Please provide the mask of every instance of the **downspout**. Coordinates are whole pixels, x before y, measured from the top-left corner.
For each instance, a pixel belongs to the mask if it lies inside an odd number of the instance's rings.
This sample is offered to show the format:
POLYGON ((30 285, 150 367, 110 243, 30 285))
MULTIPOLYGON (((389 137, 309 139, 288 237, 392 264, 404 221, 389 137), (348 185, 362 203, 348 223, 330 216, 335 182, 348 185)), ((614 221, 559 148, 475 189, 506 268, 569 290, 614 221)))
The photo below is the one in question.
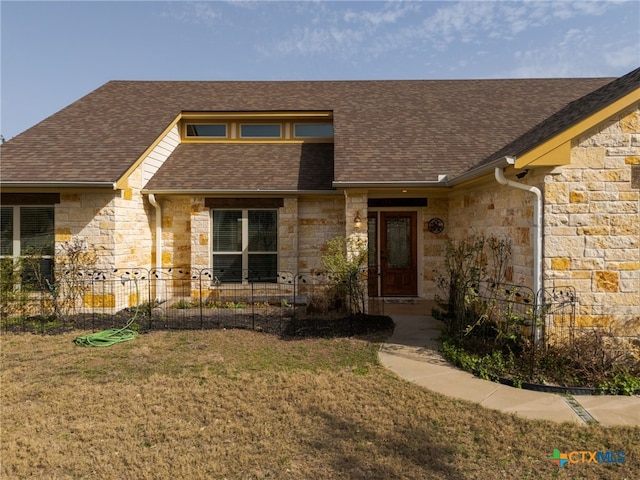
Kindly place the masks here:
POLYGON ((162 260, 162 212, 160 204, 157 201, 154 194, 150 193, 148 196, 149 201, 154 208, 156 213, 155 218, 155 229, 156 251, 155 256, 156 278, 161 278, 162 260))
MULTIPOLYGON (((527 191, 534 194, 537 197, 534 203, 533 214, 534 245, 533 246, 533 287, 535 298, 535 314, 534 318, 537 318, 540 305, 543 296, 542 265, 542 212, 543 214, 542 194, 539 188, 509 180, 504 175, 503 168, 495 167, 495 177, 498 182, 503 185, 527 191)), ((536 341, 540 340, 541 332, 539 328, 534 328, 534 338, 536 341)), ((511 157, 504 157, 508 164, 515 165, 515 158, 511 157)))

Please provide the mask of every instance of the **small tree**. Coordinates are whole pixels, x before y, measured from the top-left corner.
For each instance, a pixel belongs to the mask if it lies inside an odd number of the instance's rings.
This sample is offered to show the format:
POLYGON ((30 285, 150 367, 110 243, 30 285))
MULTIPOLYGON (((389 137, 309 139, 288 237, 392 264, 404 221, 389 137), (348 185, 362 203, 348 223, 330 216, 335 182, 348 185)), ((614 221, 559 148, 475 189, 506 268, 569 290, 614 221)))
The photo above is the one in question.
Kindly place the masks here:
POLYGON ((53 272, 43 268, 48 257, 40 251, 33 249, 29 250, 22 258, 22 271, 24 276, 25 269, 29 274, 28 283, 35 288, 48 293, 51 297, 51 302, 49 302, 53 309, 53 315, 59 319, 75 311, 83 295, 89 287, 87 283, 90 279, 97 262, 97 255, 87 250, 83 241, 76 239, 69 242, 63 243, 57 247, 55 256, 53 272))
POLYGON ((355 313, 361 313, 365 312, 366 290, 366 267, 368 255, 366 239, 362 237, 351 237, 347 239, 343 237, 336 237, 327 242, 322 259, 323 265, 332 284, 332 288, 335 298, 349 305, 351 310, 355 313))

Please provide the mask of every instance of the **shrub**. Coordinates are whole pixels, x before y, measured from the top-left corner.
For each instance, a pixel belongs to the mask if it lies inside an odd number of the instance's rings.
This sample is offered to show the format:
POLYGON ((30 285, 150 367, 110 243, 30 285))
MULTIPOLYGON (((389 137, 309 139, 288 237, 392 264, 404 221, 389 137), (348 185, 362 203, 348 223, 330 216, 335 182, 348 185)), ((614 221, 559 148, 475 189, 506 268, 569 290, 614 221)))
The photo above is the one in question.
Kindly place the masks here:
POLYGON ((331 293, 334 300, 335 308, 348 309, 353 313, 361 313, 365 312, 366 290, 366 266, 368 255, 365 237, 351 237, 347 239, 340 237, 335 237, 325 245, 322 261, 328 277, 331 283, 331 293))

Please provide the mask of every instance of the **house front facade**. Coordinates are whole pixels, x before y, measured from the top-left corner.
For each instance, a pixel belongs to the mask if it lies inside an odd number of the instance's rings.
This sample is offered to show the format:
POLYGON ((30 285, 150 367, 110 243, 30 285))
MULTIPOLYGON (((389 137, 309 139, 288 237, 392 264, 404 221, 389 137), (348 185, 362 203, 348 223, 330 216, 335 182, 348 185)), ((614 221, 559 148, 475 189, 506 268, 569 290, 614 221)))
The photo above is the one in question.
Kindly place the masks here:
POLYGON ((176 268, 211 270, 217 283, 276 282, 282 274, 322 271, 322 256, 328 241, 336 237, 358 239, 369 248, 369 297, 436 297, 443 294, 437 283, 437 273, 443 269, 447 245, 480 234, 509 239, 513 248, 506 280, 536 290, 567 285, 577 292, 579 326, 612 326, 622 335, 638 335, 640 324, 640 69, 618 79, 534 79, 512 80, 298 82, 110 82, 2 145, 2 257, 17 258, 36 247, 45 256, 44 269, 68 242, 79 241, 96 255, 99 269, 176 268))

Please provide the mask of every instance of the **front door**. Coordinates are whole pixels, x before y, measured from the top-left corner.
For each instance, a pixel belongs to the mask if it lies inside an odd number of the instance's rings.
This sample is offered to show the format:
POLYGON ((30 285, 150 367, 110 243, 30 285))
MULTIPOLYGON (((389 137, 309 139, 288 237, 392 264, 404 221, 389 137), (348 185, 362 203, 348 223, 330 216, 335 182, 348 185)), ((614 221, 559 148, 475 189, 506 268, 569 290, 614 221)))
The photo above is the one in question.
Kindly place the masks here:
POLYGON ((380 212, 380 287, 382 296, 417 296, 417 212, 380 212))

